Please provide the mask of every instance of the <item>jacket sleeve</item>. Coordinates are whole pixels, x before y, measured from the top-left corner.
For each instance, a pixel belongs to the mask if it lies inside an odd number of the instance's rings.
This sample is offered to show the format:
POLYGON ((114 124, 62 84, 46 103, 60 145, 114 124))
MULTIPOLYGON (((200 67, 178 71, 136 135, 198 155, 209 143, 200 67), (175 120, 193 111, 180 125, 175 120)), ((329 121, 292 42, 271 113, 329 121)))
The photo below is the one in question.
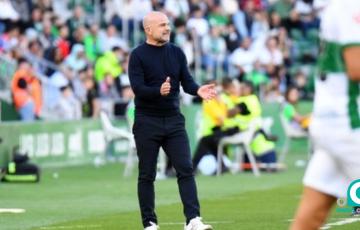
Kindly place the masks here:
POLYGON ((160 91, 160 87, 150 87, 145 85, 144 76, 144 72, 142 64, 139 58, 136 53, 133 52, 130 56, 129 65, 129 78, 132 89, 136 97, 145 99, 149 99, 159 97, 161 96, 160 91))
POLYGON ((185 92, 194 96, 197 96, 197 92, 199 88, 199 86, 194 80, 189 71, 185 54, 179 49, 180 54, 181 72, 181 84, 185 92))

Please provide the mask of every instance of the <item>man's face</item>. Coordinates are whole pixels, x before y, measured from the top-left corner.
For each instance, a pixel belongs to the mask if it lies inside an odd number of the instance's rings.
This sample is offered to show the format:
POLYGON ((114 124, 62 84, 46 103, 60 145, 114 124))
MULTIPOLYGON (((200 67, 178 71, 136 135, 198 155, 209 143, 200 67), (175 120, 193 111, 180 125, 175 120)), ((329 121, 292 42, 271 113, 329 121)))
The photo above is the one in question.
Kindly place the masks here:
POLYGON ((168 18, 164 15, 156 15, 152 21, 148 28, 148 35, 154 40, 160 43, 165 43, 169 41, 170 39, 170 34, 171 30, 170 25, 168 18))

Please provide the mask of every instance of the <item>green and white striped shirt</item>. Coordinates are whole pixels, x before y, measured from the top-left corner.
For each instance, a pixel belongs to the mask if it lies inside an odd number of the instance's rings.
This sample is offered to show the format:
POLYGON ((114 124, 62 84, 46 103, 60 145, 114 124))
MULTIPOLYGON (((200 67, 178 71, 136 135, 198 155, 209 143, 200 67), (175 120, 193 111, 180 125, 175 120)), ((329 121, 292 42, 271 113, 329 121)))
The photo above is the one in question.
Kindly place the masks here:
POLYGON ((329 4, 324 10, 321 21, 321 29, 322 51, 318 61, 318 77, 316 82, 313 118, 314 122, 330 122, 334 125, 346 126, 352 129, 360 129, 360 86, 359 82, 351 81, 347 75, 345 65, 343 58, 343 48, 350 46, 360 46, 360 0, 330 0, 329 4))

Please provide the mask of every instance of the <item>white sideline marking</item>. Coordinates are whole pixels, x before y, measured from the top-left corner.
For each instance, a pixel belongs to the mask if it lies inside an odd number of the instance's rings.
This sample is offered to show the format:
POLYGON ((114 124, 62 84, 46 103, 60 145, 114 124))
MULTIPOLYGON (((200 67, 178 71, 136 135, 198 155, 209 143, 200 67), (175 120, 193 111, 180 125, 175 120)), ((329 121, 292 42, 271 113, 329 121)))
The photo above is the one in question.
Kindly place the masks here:
POLYGON ((329 229, 333 226, 339 226, 352 223, 359 222, 360 220, 360 218, 344 218, 339 221, 331 223, 329 223, 319 229, 329 229))
MULTIPOLYGON (((332 218, 334 219, 338 219, 340 220, 332 223, 329 223, 320 228, 322 230, 330 229, 333 226, 341 226, 347 224, 355 223, 356 222, 360 222, 360 218, 356 217, 354 219, 354 217, 352 218, 332 218)), ((286 221, 291 222, 295 219, 289 219, 286 221)))
POLYGON ((25 211, 25 209, 17 208, 0 208, 0 213, 24 213, 25 211))
MULTIPOLYGON (((205 224, 230 224, 235 223, 235 221, 206 221, 205 224)), ((162 225, 184 225, 184 222, 167 222, 163 223, 159 223, 160 227, 162 225)))
POLYGON ((40 229, 48 230, 59 229, 91 229, 100 228, 103 226, 99 225, 73 225, 69 226, 58 226, 40 227, 40 229))

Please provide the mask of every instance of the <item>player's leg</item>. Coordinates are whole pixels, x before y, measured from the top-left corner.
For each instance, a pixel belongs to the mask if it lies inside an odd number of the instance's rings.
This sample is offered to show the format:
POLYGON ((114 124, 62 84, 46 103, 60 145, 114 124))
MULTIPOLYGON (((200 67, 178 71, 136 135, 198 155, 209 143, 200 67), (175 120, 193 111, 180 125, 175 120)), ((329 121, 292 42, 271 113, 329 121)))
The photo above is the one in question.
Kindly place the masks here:
POLYGON ((329 212, 333 204, 336 200, 336 197, 345 197, 348 184, 348 180, 343 171, 341 165, 337 159, 330 152, 317 148, 307 168, 304 178, 304 183, 305 187, 302 199, 293 224, 291 228, 292 230, 305 229, 318 229, 324 223, 329 212))
POLYGON ((332 206, 336 201, 335 197, 316 190, 310 187, 305 186, 300 204, 296 214, 295 219, 290 228, 292 230, 316 230, 320 228, 324 223, 330 211, 332 206))
POLYGON ((154 191, 154 183, 156 176, 156 168, 161 139, 161 118, 159 118, 141 115, 136 115, 133 129, 136 145, 139 162, 138 191, 138 195, 142 220, 144 227, 147 227, 151 225, 151 223, 157 223, 157 218, 154 209, 155 198, 154 191))
POLYGON ((185 123, 184 119, 182 115, 178 115, 172 117, 166 118, 166 127, 167 133, 166 138, 163 143, 163 149, 170 159, 176 171, 176 172, 181 199, 184 206, 184 213, 187 219, 187 221, 200 215, 198 198, 197 195, 197 191, 194 177, 189 142, 185 128, 185 123))

